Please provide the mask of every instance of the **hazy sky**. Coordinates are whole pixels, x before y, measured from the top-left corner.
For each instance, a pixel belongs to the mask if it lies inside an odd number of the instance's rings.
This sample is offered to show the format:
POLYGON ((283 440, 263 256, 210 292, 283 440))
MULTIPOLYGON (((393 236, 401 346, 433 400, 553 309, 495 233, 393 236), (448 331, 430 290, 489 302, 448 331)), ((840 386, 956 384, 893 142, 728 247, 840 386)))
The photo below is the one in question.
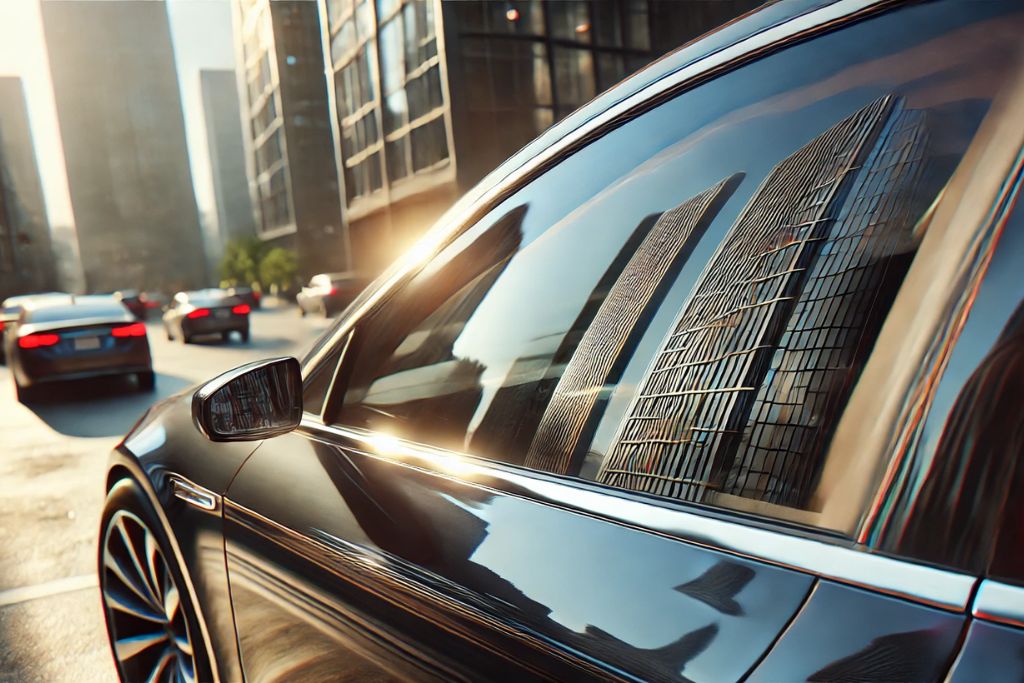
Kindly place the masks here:
MULTIPOLYGON (((39 167, 51 225, 74 225, 57 117, 44 41, 39 0, 0 0, 0 75, 21 76, 25 90, 39 167)), ((234 69, 230 0, 166 0, 184 109, 187 140, 197 201, 201 212, 215 214, 212 183, 203 116, 199 76, 199 70, 205 68, 234 69)), ((151 0, 120 0, 126 2, 143 2, 151 0)))

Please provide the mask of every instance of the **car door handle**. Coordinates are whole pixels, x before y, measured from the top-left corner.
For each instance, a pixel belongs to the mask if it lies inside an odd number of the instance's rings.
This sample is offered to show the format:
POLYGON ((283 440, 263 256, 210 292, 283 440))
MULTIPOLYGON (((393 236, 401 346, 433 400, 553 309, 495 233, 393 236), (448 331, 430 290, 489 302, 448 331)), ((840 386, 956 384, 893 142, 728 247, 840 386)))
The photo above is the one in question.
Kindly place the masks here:
POLYGON ((218 506, 218 496, 210 491, 179 476, 172 476, 171 481, 174 496, 193 506, 201 509, 205 511, 215 511, 218 506))

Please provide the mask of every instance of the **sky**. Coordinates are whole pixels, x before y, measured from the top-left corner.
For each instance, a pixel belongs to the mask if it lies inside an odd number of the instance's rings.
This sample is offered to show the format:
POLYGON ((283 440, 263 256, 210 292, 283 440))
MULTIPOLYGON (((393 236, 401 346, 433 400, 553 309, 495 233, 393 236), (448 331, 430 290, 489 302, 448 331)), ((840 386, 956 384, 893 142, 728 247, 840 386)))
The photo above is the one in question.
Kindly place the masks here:
MULTIPOLYGON (((73 226, 74 221, 63 158, 63 153, 38 0, 0 0, 0 75, 22 77, 38 162, 51 226, 73 226)), ((235 62, 232 34, 230 0, 166 0, 185 116, 187 143, 199 212, 215 221, 216 215, 199 80, 199 69, 233 69, 235 62)), ((120 0, 126 2, 143 2, 151 0, 120 0)))

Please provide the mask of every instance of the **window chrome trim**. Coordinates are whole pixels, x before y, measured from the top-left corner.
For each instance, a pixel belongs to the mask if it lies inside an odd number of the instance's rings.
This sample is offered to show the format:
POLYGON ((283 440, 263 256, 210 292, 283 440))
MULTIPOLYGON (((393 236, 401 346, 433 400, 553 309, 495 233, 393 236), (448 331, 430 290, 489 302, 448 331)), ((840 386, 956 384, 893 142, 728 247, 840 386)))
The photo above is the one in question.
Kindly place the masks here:
POLYGON ((971 614, 978 619, 1019 627, 1024 627, 1024 587, 1012 585, 989 579, 984 579, 980 584, 971 607, 971 614))
POLYGON ((661 506, 655 501, 635 499, 629 493, 581 481, 578 486, 566 478, 446 452, 384 436, 324 423, 306 413, 299 430, 334 441, 340 437, 365 446, 367 455, 400 463, 476 486, 485 486, 502 492, 679 539, 688 543, 906 599, 949 611, 966 612, 977 580, 974 576, 918 564, 807 536, 792 535, 699 512, 661 506))

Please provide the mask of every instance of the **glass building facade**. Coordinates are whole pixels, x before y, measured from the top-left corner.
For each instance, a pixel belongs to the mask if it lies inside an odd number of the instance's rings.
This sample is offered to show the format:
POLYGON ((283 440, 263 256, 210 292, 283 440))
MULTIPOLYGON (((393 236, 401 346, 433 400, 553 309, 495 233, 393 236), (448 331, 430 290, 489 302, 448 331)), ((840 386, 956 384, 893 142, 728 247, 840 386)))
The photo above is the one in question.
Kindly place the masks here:
POLYGON ((311 0, 236 0, 235 30, 243 93, 251 196, 258 216, 257 229, 260 238, 297 250, 302 277, 318 272, 344 269, 348 262, 348 244, 341 216, 322 50, 319 6, 311 0))
POLYGON ((561 0, 557 2, 470 0, 320 0, 325 58, 330 64, 337 160, 355 262, 368 270, 377 270, 426 229, 450 203, 513 152, 590 99, 660 55, 760 4, 749 0, 561 0))

